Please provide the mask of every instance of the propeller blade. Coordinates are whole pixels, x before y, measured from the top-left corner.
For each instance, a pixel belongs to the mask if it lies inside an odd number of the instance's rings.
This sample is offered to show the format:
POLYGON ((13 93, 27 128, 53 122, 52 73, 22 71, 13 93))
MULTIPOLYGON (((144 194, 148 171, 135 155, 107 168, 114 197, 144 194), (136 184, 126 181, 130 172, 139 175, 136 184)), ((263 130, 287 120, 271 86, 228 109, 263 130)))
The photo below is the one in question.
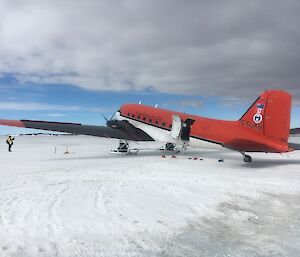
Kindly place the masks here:
POLYGON ((114 112, 110 119, 111 121, 115 115, 115 114, 114 112))
POLYGON ((108 120, 104 114, 102 114, 103 117, 106 121, 107 123, 108 120))
POLYGON ((103 117, 106 121, 106 125, 110 127, 113 125, 111 124, 114 124, 116 120, 113 119, 116 113, 113 113, 113 114, 110 119, 107 119, 105 115, 103 113, 102 115, 103 117))

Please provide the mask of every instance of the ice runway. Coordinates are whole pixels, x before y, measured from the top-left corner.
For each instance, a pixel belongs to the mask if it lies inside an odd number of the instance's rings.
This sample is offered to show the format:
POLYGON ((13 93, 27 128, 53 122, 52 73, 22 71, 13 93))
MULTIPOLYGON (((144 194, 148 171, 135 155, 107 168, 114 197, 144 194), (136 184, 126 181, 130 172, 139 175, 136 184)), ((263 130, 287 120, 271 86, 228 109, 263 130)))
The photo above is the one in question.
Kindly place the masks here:
MULTIPOLYGON (((170 157, 162 158, 160 153, 151 151, 142 152, 136 156, 112 156, 108 152, 118 144, 117 140, 78 136, 25 136, 16 138, 12 153, 7 152, 5 138, 0 136, 0 209, 0 257, 17 256, 23 257, 46 256, 73 257, 78 256, 101 256, 105 257, 122 256, 163 256, 167 257, 192 256, 234 256, 238 257, 255 256, 300 256, 300 153, 292 153, 288 155, 260 154, 253 154, 253 163, 244 163, 240 154, 223 149, 201 149, 189 151, 175 159, 170 157), (202 161, 188 159, 191 157, 202 157, 202 161), (224 163, 217 162, 218 158, 224 158, 224 163), (68 147, 69 154, 64 154, 68 147)), ((160 144, 152 143, 139 144, 141 148, 157 148, 160 144)))

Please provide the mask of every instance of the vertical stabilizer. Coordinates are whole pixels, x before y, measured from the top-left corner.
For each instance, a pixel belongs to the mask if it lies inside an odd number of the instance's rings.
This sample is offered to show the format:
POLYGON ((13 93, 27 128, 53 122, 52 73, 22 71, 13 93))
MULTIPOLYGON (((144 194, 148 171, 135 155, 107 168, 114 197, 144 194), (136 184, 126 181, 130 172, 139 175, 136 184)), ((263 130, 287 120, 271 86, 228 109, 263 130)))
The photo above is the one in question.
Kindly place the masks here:
POLYGON ((241 125, 245 127, 248 130, 254 133, 262 134, 268 137, 283 143, 287 143, 289 137, 290 131, 290 123, 291 101, 291 96, 287 93, 283 91, 275 90, 271 90, 269 91, 265 91, 255 102, 242 117, 240 120, 241 125))

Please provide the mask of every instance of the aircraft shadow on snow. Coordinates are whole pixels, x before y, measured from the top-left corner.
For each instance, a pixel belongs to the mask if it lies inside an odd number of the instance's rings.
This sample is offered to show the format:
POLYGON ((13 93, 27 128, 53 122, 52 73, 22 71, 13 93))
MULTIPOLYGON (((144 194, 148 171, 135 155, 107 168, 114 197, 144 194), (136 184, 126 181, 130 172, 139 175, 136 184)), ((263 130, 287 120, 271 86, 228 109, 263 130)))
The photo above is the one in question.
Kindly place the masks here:
MULTIPOLYGON (((255 158, 255 162, 247 163, 240 163, 240 158, 239 154, 234 154, 227 150, 216 150, 212 151, 197 151, 187 152, 176 154, 176 158, 174 161, 178 160, 180 161, 185 160, 189 160, 189 158, 202 158, 204 163, 206 159, 215 160, 217 164, 219 159, 223 159, 226 164, 226 160, 235 161, 238 163, 234 163, 235 167, 237 165, 246 168, 264 168, 280 166, 293 165, 300 165, 300 160, 288 159, 281 160, 277 159, 267 159, 262 156, 257 158, 255 158)), ((101 160, 105 159, 114 160, 120 160, 126 162, 126 159, 136 158, 151 157, 156 157, 161 158, 163 155, 167 157, 167 160, 171 160, 173 153, 167 152, 167 153, 155 151, 147 151, 145 152, 140 152, 136 155, 127 155, 123 156, 106 154, 104 155, 97 155, 83 156, 69 155, 59 158, 48 159, 51 161, 63 161, 86 160, 101 160)), ((198 165, 201 165, 200 161, 198 165)), ((229 163, 232 164, 232 162, 229 163)))

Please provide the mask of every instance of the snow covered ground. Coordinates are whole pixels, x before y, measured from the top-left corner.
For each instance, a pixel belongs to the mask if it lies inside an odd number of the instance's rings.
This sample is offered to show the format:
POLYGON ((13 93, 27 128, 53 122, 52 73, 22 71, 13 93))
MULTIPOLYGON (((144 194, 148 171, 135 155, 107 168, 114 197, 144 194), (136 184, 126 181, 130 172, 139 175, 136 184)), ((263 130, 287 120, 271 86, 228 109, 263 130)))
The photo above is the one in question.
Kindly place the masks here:
MULTIPOLYGON (((79 136, 23 136, 16 139, 12 154, 7 152, 5 138, 0 136, 0 257, 17 256, 23 257, 48 256, 74 257, 79 256, 121 256, 163 256, 167 257, 188 256, 234 256, 238 257, 255 256, 300 256, 300 153, 292 153, 288 155, 260 154, 253 154, 253 163, 244 164, 240 154, 223 149, 201 149, 189 151, 177 158, 162 158, 160 153, 153 151, 145 151, 136 156, 112 156, 108 152, 118 144, 116 140, 79 136), (204 160, 194 160, 189 157, 200 157, 204 160), (223 156, 225 163, 217 162, 223 156), (64 154, 68 145, 69 154, 64 154)), ((145 143, 138 145, 142 148, 158 147, 157 143, 145 143)))

